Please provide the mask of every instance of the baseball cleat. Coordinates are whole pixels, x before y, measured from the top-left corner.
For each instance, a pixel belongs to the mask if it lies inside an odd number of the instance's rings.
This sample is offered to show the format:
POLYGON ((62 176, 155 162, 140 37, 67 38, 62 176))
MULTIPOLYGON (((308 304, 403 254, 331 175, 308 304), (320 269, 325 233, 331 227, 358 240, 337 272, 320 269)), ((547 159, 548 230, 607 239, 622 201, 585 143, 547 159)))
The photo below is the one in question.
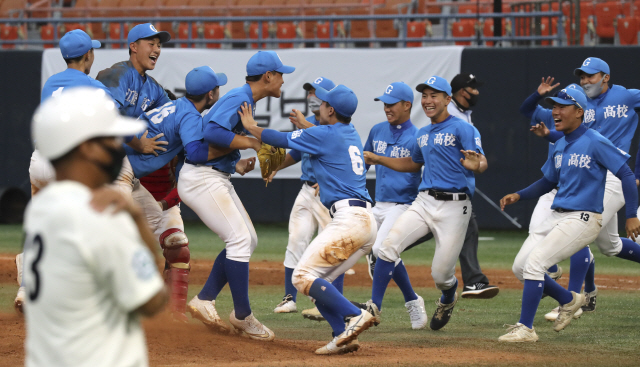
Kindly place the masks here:
POLYGON ((357 338, 357 336, 369 328, 375 321, 375 317, 370 313, 364 310, 360 310, 360 314, 358 315, 345 318, 346 325, 345 326, 345 331, 339 335, 335 338, 336 344, 339 347, 348 344, 357 338))
POLYGON ((292 296, 288 294, 284 297, 283 298, 282 302, 278 304, 274 310, 274 313, 293 313, 297 312, 297 308, 295 300, 294 302, 292 296))
POLYGON ((368 267, 368 272, 372 280, 373 280, 374 268, 375 270, 376 257, 372 254, 374 253, 371 253, 365 256, 367 261, 368 267))
POLYGON ((409 312, 412 328, 412 329, 416 330, 423 329, 426 327, 428 319, 426 312, 423 298, 420 296, 415 300, 404 303, 407 310, 408 314, 409 312))
POLYGON ((594 312, 596 308, 597 289, 596 288, 593 292, 585 293, 585 304, 580 309, 584 312, 594 312))
POLYGON ((530 328, 520 323, 515 324, 517 325, 508 325, 507 334, 501 336, 498 340, 501 342, 512 342, 516 343, 523 342, 536 342, 538 339, 538 337, 534 329, 535 328, 530 328))
POLYGON ((212 301, 200 300, 197 295, 187 304, 187 310, 193 318, 200 320, 202 322, 210 329, 217 332, 229 332, 229 327, 222 321, 215 308, 215 300, 212 301))
MULTIPOLYGON (((548 321, 552 322, 556 320, 558 316, 560 307, 556 307, 551 311, 549 313, 545 314, 545 319, 548 321)), ((573 319, 579 319, 583 312, 581 308, 573 315, 573 319)))
POLYGON ((243 336, 256 340, 265 341, 272 341, 276 338, 274 332, 257 320, 252 313, 243 320, 238 320, 235 316, 235 310, 233 310, 229 318, 232 330, 235 333, 239 333, 243 336))
POLYGON ((334 337, 331 342, 315 351, 315 354, 320 355, 330 355, 343 354, 357 351, 360 346, 357 338, 346 344, 340 347, 339 348, 336 344, 337 337, 334 337))
POLYGON ((374 326, 378 326, 381 322, 381 312, 378 308, 376 304, 371 300, 370 300, 365 303, 360 303, 352 301, 350 301, 351 303, 357 307, 370 313, 374 318, 374 326))
POLYGON ((352 269, 347 270, 345 273, 345 275, 354 275, 356 274, 355 270, 351 268, 352 269))
POLYGON ((585 298, 583 294, 572 292, 573 298, 571 302, 560 306, 559 310, 559 314, 557 318, 554 323, 553 328, 556 332, 563 330, 572 320, 576 312, 581 309, 584 304, 585 298))
POLYGON ((24 313, 23 307, 26 293, 25 291, 25 287, 19 287, 19 289, 16 296, 14 300, 14 307, 16 311, 20 313, 24 313))
POLYGON ((302 311, 302 315, 304 318, 316 321, 325 321, 325 319, 321 314, 317 308, 316 306, 315 308, 304 310, 302 311))
POLYGON ((431 320, 430 325, 430 330, 438 330, 445 326, 449 321, 452 315, 453 309, 458 300, 458 296, 456 291, 453 303, 447 304, 442 304, 439 297, 436 303, 437 308, 431 320))
POLYGON ((478 299, 489 299, 495 297, 499 292, 499 288, 496 286, 490 285, 487 283, 476 283, 470 286, 464 286, 463 291, 461 294, 461 298, 478 299))

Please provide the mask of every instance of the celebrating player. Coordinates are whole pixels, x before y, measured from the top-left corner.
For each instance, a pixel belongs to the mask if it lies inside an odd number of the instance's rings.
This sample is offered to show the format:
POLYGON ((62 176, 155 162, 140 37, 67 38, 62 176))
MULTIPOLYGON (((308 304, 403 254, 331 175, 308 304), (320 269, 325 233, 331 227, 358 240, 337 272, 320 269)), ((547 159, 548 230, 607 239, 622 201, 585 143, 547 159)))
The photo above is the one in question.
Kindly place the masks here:
POLYGON ((222 321, 215 308, 215 301, 219 293, 228 282, 232 295, 234 307, 229 319, 233 329, 237 329, 251 338, 258 340, 269 341, 275 338, 274 333, 255 318, 251 310, 248 294, 249 278, 249 260, 257 244, 257 235, 250 219, 230 181, 230 176, 233 172, 242 174, 253 169, 255 161, 240 160, 240 149, 249 149, 260 150, 261 145, 258 140, 246 136, 237 111, 244 102, 254 105, 258 101, 269 96, 280 98, 284 75, 294 72, 294 67, 284 65, 277 54, 272 51, 259 51, 251 57, 247 64, 247 84, 232 90, 222 97, 205 116, 203 120, 204 141, 220 147, 232 149, 230 153, 200 165, 187 159, 181 171, 178 186, 180 196, 187 205, 196 212, 202 221, 225 242, 226 248, 217 256, 210 274, 202 290, 187 305, 188 311, 212 329, 220 331, 228 331, 228 326, 222 321))
POLYGON ((425 113, 431 120, 431 124, 420 129, 413 144, 410 157, 396 158, 381 156, 365 151, 365 163, 378 164, 400 172, 418 172, 424 167, 419 193, 412 205, 395 222, 379 250, 373 278, 372 298, 368 303, 374 303, 380 309, 387 286, 394 273, 395 264, 403 250, 430 232, 434 233, 436 247, 432 265, 432 277, 443 295, 436 302, 437 308, 430 322, 430 329, 438 330, 445 326, 449 321, 458 298, 456 290, 458 282, 455 276, 455 265, 463 244, 471 212, 471 200, 475 187, 474 173, 483 173, 488 167, 481 145, 480 135, 476 128, 464 121, 448 114, 447 107, 451 100, 451 88, 447 81, 438 76, 433 76, 415 88, 422 94, 422 106, 425 113))
POLYGON ((514 269, 523 269, 521 275, 524 280, 521 315, 519 322, 511 327, 508 333, 498 339, 504 342, 534 342, 539 339, 533 327, 533 320, 543 292, 555 299, 561 304, 558 316, 554 323, 554 331, 560 331, 567 326, 584 303, 584 295, 566 290, 549 277, 546 271, 549 267, 569 257, 596 239, 603 226, 603 202, 607 172, 616 172, 615 176, 620 180, 626 203, 626 233, 634 238, 640 234, 640 222, 636 216, 637 194, 633 174, 626 163, 630 156, 600 134, 583 123, 587 99, 583 93, 567 87, 555 97, 546 98, 552 104, 556 131, 562 132, 565 136, 556 142, 554 151, 542 168, 544 177, 525 189, 501 198, 501 208, 522 200, 539 197, 558 186, 558 190, 551 207, 555 211, 533 230, 523 245, 514 262, 514 269))
MULTIPOLYGON (((357 336, 371 326, 378 318, 372 314, 355 306, 344 297, 330 282, 347 271, 362 256, 368 253, 375 240, 377 226, 371 212, 371 199, 366 188, 366 178, 362 156, 362 144, 358 133, 350 122, 357 105, 357 98, 352 90, 341 84, 329 91, 318 87, 315 92, 321 102, 319 118, 320 126, 284 133, 259 127, 252 117, 250 105, 242 107, 242 123, 249 132, 266 143, 298 150, 311 155, 310 161, 320 188, 320 198, 324 206, 330 209, 332 220, 305 250, 292 275, 293 283, 298 291, 315 299, 315 305, 333 329, 333 339, 314 353, 324 355, 350 352, 359 349, 357 336)), ((294 110, 291 119, 298 127, 306 126, 301 111, 294 110)))
POLYGON ((102 201, 95 202, 98 192, 105 193, 103 186, 115 178, 124 157, 121 137, 144 130, 145 124, 119 115, 114 104, 104 91, 84 87, 77 88, 44 102, 35 113, 32 126, 32 137, 40 153, 52 162, 56 175, 56 182, 51 183, 32 199, 25 214, 25 265, 24 282, 28 296, 25 303, 26 327, 26 366, 75 365, 108 366, 127 365, 148 366, 145 338, 138 316, 150 316, 160 311, 166 302, 166 291, 156 265, 160 259, 154 257, 155 239, 148 228, 141 209, 112 190, 106 191, 109 204, 114 201, 126 209, 117 213, 95 210, 105 206, 102 201))

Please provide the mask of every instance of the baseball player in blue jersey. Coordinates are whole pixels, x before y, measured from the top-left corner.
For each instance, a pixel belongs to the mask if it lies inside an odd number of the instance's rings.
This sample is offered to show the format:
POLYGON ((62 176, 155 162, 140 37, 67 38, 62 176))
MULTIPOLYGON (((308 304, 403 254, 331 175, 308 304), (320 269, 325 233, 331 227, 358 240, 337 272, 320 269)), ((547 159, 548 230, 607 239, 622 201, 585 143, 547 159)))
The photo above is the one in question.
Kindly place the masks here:
MULTIPOLYGON (((316 350, 316 354, 328 355, 356 351, 359 347, 357 336, 371 326, 378 318, 371 313, 357 307, 347 300, 330 282, 353 266, 359 258, 369 252, 375 240, 377 227, 371 209, 371 199, 367 191, 362 144, 358 133, 350 122, 357 105, 357 98, 353 91, 343 85, 339 85, 329 91, 318 87, 314 93, 322 101, 319 118, 320 125, 287 133, 260 128, 252 117, 250 105, 242 107, 242 123, 249 132, 267 144, 286 147, 310 154, 310 161, 320 188, 320 200, 330 211, 332 220, 307 248, 293 272, 293 283, 298 291, 313 298, 318 309, 333 329, 333 339, 325 346, 316 350)), ((294 111, 293 122, 301 128, 304 117, 299 111, 294 111)))
MULTIPOLYGON (((387 121, 375 125, 371 130, 364 147, 364 152, 371 152, 385 157, 396 158, 410 157, 415 137, 418 130, 411 122, 410 117, 414 96, 412 89, 406 84, 402 82, 396 82, 387 86, 383 94, 374 100, 382 102, 387 121)), ((383 242, 397 219, 407 210, 418 195, 418 187, 420 183, 420 172, 399 172, 379 164, 376 168, 376 203, 372 211, 378 227, 377 237, 370 256, 377 258, 383 242)), ((402 261, 398 256, 393 271, 393 278, 403 294, 413 329, 421 329, 427 326, 427 317, 424 305, 424 300, 414 292, 409 279, 407 271, 402 261)), ((372 268, 369 273, 373 277, 372 268)), ((365 165, 367 171, 370 165, 365 165)))
POLYGON ((231 173, 242 173, 245 168, 237 168, 240 161, 240 149, 249 149, 260 150, 261 143, 256 139, 246 136, 238 114, 241 105, 246 102, 254 106, 257 101, 269 96, 280 98, 284 74, 292 73, 296 68, 283 64, 279 56, 273 51, 259 51, 251 57, 247 64, 247 82, 244 86, 233 89, 220 99, 203 118, 203 134, 205 142, 221 147, 232 149, 230 153, 202 164, 195 163, 188 156, 180 173, 178 188, 179 195, 186 204, 197 213, 201 220, 224 241, 226 246, 216 259, 208 279, 203 288, 187 305, 188 311, 196 318, 215 330, 224 331, 230 329, 221 319, 215 308, 215 300, 222 289, 228 282, 232 295, 234 308, 229 318, 233 330, 238 330, 253 339, 267 341, 273 340, 275 336, 271 330, 259 322, 252 313, 248 295, 250 257, 257 245, 257 236, 252 223, 230 180, 231 173))
POLYGON ((607 175, 612 171, 620 181, 626 202, 626 233, 634 238, 640 234, 640 222, 636 216, 637 194, 633 174, 627 164, 629 155, 593 129, 589 129, 583 121, 588 98, 581 92, 568 87, 546 101, 553 104, 553 114, 556 130, 563 133, 564 137, 556 141, 554 151, 542 168, 544 177, 522 191, 501 198, 501 207, 523 200, 539 197, 558 186, 558 190, 551 207, 555 211, 531 232, 514 261, 514 268, 522 269, 521 277, 524 281, 521 315, 519 322, 511 327, 508 333, 498 339, 504 342, 534 342, 539 339, 533 327, 533 320, 543 292, 557 300, 561 306, 553 327, 555 331, 563 330, 571 321, 584 302, 584 295, 569 291, 558 285, 546 272, 549 267, 569 257, 596 239, 603 226, 603 205, 607 175))
POLYGON ((483 173, 488 167, 481 144, 480 134, 474 126, 448 114, 447 107, 451 100, 451 87, 446 80, 438 76, 433 76, 415 88, 422 94, 422 107, 432 123, 420 129, 415 137, 410 156, 399 158, 381 156, 365 151, 366 164, 378 164, 400 172, 419 172, 424 167, 418 195, 407 211, 400 215, 383 241, 379 251, 373 278, 372 298, 368 303, 374 303, 380 310, 387 285, 394 275, 397 260, 404 249, 429 233, 433 231, 436 245, 432 266, 432 277, 443 295, 436 302, 437 308, 430 322, 430 329, 438 330, 445 326, 449 321, 458 298, 456 290, 458 282, 455 276, 455 266, 464 241, 471 213, 471 198, 475 189, 474 173, 483 173))

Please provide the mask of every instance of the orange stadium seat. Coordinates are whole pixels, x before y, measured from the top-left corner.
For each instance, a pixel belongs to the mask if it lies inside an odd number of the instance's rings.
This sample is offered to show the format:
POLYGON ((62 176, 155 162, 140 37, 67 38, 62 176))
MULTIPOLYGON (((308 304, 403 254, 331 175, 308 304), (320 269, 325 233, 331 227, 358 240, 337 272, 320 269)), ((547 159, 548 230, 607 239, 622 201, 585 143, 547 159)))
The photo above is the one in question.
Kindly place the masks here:
MULTIPOLYGON (((411 21, 407 23, 407 37, 412 38, 424 38, 426 35, 426 23, 418 21, 411 21)), ((407 42, 406 45, 408 47, 419 47, 423 46, 421 42, 407 42)))
MULTIPOLYGON (((493 37, 494 35, 494 19, 492 18, 488 18, 484 20, 483 31, 483 36, 486 37, 493 37)), ((506 31, 506 21, 503 17, 501 24, 502 22, 502 36, 504 36, 506 31)), ((494 46, 495 41, 485 41, 486 46, 494 46)))
MULTIPOLYGON (((365 20, 351 20, 350 23, 350 32, 349 34, 351 38, 371 38, 371 33, 369 25, 369 21, 365 20)), ((352 9, 349 13, 353 15, 368 15, 370 10, 363 9, 352 9)))
MULTIPOLYGON (((10 17, 10 11, 15 10, 21 10, 26 8, 27 2, 23 0, 3 0, 0 4, 0 18, 10 17)), ((17 14, 14 12, 11 17, 17 17, 17 14)))
POLYGON ((64 23, 63 26, 63 30, 62 35, 66 34, 68 32, 79 29, 85 31, 86 33, 86 27, 84 24, 76 23, 64 23))
POLYGON ((480 4, 479 7, 474 3, 473 4, 469 4, 459 5, 458 8, 458 13, 461 14, 467 14, 486 13, 492 11, 492 5, 490 9, 489 5, 484 4, 480 4))
MULTIPOLYGON (((375 20, 375 38, 397 38, 399 34, 398 30, 395 28, 393 19, 375 20)), ((380 15, 389 15, 398 14, 398 11, 394 9, 384 8, 380 9, 375 9, 373 14, 380 15)))
POLYGON ((120 6, 120 0, 93 0, 92 4, 95 8, 92 16, 101 17, 113 17, 126 16, 126 12, 118 9, 120 6))
POLYGON ((618 28, 619 40, 621 45, 638 45, 638 35, 640 20, 636 17, 626 17, 618 19, 618 28))
MULTIPOLYGON (((321 39, 328 39, 330 38, 330 34, 329 32, 330 26, 329 22, 326 22, 321 24, 317 24, 316 31, 316 38, 321 39)), ((338 28, 339 22, 334 22, 333 24, 334 32, 334 36, 333 34, 334 39, 339 37, 338 30, 338 28)), ((328 48, 330 47, 330 43, 320 43, 319 47, 324 48, 328 48)))
MULTIPOLYGON (((177 40, 185 40, 189 39, 189 30, 188 23, 179 23, 178 29, 177 40)), ((198 27, 196 23, 192 23, 191 32, 191 39, 198 39, 198 27)), ((189 44, 185 43, 181 43, 181 47, 184 48, 190 47, 192 48, 196 45, 193 43, 189 44)))
MULTIPOLYGON (((297 35, 296 32, 297 32, 296 27, 293 23, 277 23, 276 38, 279 39, 295 39, 297 35)), ((295 43, 279 43, 278 46, 280 48, 293 48, 295 43)))
MULTIPOLYGON (((319 23, 315 20, 310 20, 308 21, 301 22, 300 26, 302 29, 305 38, 316 38, 316 29, 319 23)), ((303 12, 305 16, 310 16, 321 15, 322 13, 319 9, 305 9, 303 12)))
MULTIPOLYGON (((463 20, 452 23, 452 35, 454 38, 471 37, 475 36, 475 20, 463 20)), ((455 44, 458 45, 471 45, 471 41, 456 41, 455 44)))
POLYGON ((248 38, 246 32, 244 22, 238 21, 227 22, 228 29, 229 27, 230 37, 233 39, 244 39, 248 38))
POLYGON ((608 2, 596 4, 596 33, 598 37, 603 38, 613 38, 615 34, 614 23, 615 19, 621 14, 621 9, 617 2, 612 1, 608 1, 608 2))
MULTIPOLYGON (((14 41, 18 39, 18 28, 17 26, 9 25, 0 25, 0 38, 4 41, 14 41)), ((4 49, 13 49, 15 48, 15 44, 3 44, 2 47, 4 49)))
MULTIPOLYGON (((124 34, 121 34, 121 24, 119 23, 110 23, 109 26, 109 39, 114 40, 119 40, 122 35, 123 43, 126 44, 128 33, 128 28, 125 23, 124 28, 124 34)), ((111 44, 111 48, 122 48, 121 44, 116 43, 112 43, 114 44, 111 44)))
MULTIPOLYGON (((580 45, 584 45, 584 36, 587 34, 588 30, 587 24, 589 20, 585 18, 581 18, 580 21, 580 45)), ((571 37, 571 25, 565 24, 564 28, 568 39, 571 37)), ((574 45, 575 43, 573 40, 569 40, 569 45, 574 45)))
MULTIPOLYGON (((252 39, 258 39, 258 28, 258 23, 252 23, 249 27, 249 38, 252 39)), ((263 22, 262 25, 262 39, 268 39, 269 37, 269 26, 268 22, 263 22)), ((258 48, 258 44, 256 43, 252 43, 251 46, 253 48, 258 48)), ((261 47, 262 48, 266 48, 266 44, 263 43, 261 47)))
MULTIPOLYGON (((206 23, 204 26, 204 39, 224 39, 225 37, 224 31, 224 27, 217 23, 206 23)), ((218 49, 221 48, 221 44, 217 43, 207 43, 206 46, 208 48, 214 48, 218 49)))
MULTIPOLYGON (((54 37, 54 26, 50 24, 46 24, 48 25, 43 25, 40 29, 40 36, 42 40, 51 41, 53 41, 54 37)), ((53 42, 49 43, 44 43, 43 46, 45 48, 53 48, 54 46, 53 42)))
POLYGON ((580 4, 580 17, 583 18, 587 18, 591 16, 595 15, 596 9, 592 1, 581 1, 580 4))
MULTIPOLYGON (((541 19, 540 29, 541 33, 542 36, 557 35, 557 18, 552 18, 551 27, 549 27, 549 18, 546 17, 541 19)), ((548 45, 552 44, 550 40, 543 40, 542 42, 541 40, 541 45, 548 45)))
POLYGON ((188 9, 183 12, 187 16, 224 16, 226 12, 225 8, 226 0, 222 3, 218 4, 212 0, 191 0, 188 9), (205 10, 197 9, 201 7, 210 9, 205 10), (214 7, 220 7, 218 8, 212 8, 214 7))

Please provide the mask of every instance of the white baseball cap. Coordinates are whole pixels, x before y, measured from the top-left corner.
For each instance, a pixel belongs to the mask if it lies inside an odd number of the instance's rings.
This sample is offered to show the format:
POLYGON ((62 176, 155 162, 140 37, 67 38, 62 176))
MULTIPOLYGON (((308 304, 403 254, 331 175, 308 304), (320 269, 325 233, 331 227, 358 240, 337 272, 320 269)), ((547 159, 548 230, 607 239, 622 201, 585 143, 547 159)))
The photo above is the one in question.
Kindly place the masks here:
POLYGON ((77 87, 64 92, 59 96, 49 98, 37 108, 32 119, 31 129, 33 142, 35 146, 43 156, 51 160, 61 157, 85 141, 98 137, 108 137, 134 135, 146 129, 146 123, 127 117, 121 116, 112 99, 106 96, 105 90, 86 87, 77 87))

